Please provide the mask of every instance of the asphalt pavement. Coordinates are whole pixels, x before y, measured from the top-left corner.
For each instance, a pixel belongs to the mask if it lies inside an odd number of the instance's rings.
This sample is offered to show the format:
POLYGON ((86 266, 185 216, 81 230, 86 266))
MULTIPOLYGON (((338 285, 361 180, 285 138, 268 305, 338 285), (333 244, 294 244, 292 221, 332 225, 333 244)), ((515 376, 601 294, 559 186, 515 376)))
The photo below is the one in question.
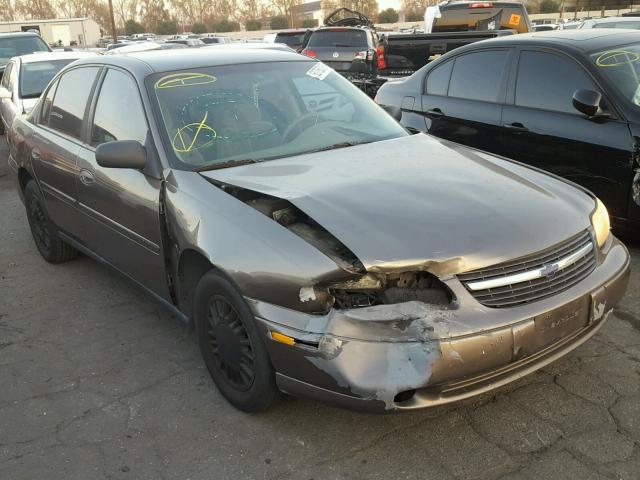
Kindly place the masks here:
POLYGON ((355 413, 304 400, 288 399, 266 413, 250 416, 234 409, 219 395, 200 359, 193 331, 116 273, 85 256, 63 265, 50 265, 41 259, 31 238, 24 209, 7 175, 5 140, 0 138, 0 433, 0 480, 186 479, 317 479, 529 479, 615 479, 636 480, 640 478, 640 246, 631 247, 634 267, 629 292, 599 334, 565 358, 509 386, 461 404, 412 413, 380 416, 355 413))

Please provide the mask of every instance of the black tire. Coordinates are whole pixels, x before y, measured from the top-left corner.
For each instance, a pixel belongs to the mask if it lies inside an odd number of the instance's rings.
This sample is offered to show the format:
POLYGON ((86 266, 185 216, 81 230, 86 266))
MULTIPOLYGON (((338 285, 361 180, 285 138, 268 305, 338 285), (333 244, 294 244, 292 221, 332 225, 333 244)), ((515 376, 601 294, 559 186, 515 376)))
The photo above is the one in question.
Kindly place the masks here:
POLYGON ((213 380, 224 397, 235 407, 246 412, 258 412, 266 409, 279 398, 279 393, 275 380, 275 374, 261 335, 255 323, 252 313, 238 290, 219 272, 212 270, 203 276, 196 288, 194 299, 194 307, 196 330, 202 356, 213 380))
POLYGON ((58 234, 58 230, 49 217, 46 210, 42 195, 34 180, 30 180, 26 185, 24 193, 27 216, 33 239, 41 255, 47 262, 56 264, 68 261, 76 257, 78 252, 72 247, 61 240, 58 234))

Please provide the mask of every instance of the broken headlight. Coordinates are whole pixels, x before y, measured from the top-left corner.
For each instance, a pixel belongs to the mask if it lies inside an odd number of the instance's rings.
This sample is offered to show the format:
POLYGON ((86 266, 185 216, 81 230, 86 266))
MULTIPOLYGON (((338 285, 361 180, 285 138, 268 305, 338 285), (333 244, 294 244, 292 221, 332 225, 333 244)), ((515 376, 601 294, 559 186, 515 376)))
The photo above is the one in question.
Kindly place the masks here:
POLYGON ((330 294, 334 299, 334 307, 340 309, 347 309, 372 306, 384 304, 393 304, 414 301, 443 306, 449 305, 453 299, 453 294, 438 278, 428 272, 408 272, 406 273, 379 275, 369 273, 354 281, 331 285, 328 289, 330 294))

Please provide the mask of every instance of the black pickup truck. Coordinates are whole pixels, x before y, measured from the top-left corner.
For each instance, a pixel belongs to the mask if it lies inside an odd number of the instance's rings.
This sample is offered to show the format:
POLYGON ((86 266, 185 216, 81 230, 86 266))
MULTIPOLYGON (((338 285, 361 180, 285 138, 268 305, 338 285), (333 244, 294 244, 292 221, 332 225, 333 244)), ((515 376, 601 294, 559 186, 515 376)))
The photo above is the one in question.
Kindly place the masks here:
POLYGON ((428 7, 425 17, 425 30, 434 33, 400 34, 391 33, 381 37, 376 51, 378 75, 383 82, 385 78, 409 76, 433 59, 456 48, 482 40, 517 33, 526 33, 532 30, 525 6, 518 2, 487 2, 457 1, 441 2, 437 7, 428 7))

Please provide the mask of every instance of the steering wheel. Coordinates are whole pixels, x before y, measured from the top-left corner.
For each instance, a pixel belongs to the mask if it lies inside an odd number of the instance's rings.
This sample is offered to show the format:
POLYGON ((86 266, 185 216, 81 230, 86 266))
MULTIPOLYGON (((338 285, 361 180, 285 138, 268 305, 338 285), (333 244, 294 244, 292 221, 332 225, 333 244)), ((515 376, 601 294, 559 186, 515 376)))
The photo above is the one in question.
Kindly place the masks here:
POLYGON ((287 127, 282 136, 282 140, 281 144, 285 144, 288 143, 298 136, 303 132, 309 128, 316 125, 320 122, 324 122, 326 119, 317 112, 307 112, 294 121, 292 124, 287 127), (309 122, 309 124, 305 126, 305 122, 309 122))

